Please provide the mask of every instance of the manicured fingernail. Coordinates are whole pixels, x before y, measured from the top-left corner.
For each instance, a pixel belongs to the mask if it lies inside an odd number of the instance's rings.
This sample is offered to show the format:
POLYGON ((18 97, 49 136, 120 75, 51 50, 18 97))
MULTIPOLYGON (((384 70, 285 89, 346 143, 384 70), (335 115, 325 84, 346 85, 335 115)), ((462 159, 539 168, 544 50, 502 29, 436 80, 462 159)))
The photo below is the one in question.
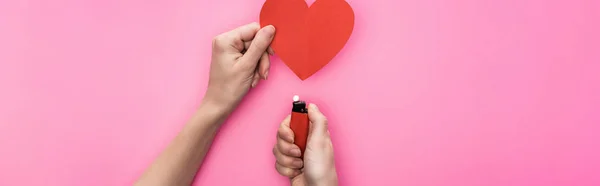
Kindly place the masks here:
POLYGON ((291 154, 298 157, 301 156, 301 151, 298 149, 292 149, 290 152, 291 154))
POLYGON ((294 166, 299 168, 303 166, 303 162, 299 160, 294 160, 293 163, 294 166))

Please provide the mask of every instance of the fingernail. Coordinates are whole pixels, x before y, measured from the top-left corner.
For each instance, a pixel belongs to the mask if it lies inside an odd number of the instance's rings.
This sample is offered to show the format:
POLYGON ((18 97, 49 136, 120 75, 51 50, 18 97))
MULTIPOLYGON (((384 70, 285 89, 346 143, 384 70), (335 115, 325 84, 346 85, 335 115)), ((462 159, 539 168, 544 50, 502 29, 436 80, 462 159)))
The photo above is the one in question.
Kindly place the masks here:
POLYGON ((273 56, 274 54, 274 52, 272 48, 270 47, 268 47, 267 52, 269 55, 273 56))
POLYGON ((301 156, 301 151, 298 149, 292 149, 290 152, 291 154, 298 157, 301 156))
POLYGON ((268 76, 268 71, 267 69, 265 73, 264 71, 264 80, 267 80, 268 76))
POLYGON ((310 103, 309 106, 311 109, 314 109, 318 111, 319 110, 316 104, 312 103, 310 103))
POLYGON ((265 27, 264 28, 264 32, 270 36, 268 37, 273 37, 273 36, 275 32, 275 27, 273 25, 269 25, 265 27))
POLYGON ((292 175, 294 175, 291 177, 294 177, 302 173, 300 172, 302 171, 296 170, 295 170, 292 175))
POLYGON ((293 163, 294 166, 299 168, 303 166, 303 162, 299 160, 294 160, 293 163))
POLYGON ((257 82, 252 82, 251 87, 254 88, 256 86, 257 82))

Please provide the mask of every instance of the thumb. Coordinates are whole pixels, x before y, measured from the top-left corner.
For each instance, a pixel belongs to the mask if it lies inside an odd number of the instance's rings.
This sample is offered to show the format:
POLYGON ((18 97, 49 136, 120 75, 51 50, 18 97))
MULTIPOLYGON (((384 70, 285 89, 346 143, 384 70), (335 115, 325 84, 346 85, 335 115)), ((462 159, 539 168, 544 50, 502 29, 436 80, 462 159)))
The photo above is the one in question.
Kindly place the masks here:
POLYGON ((314 104, 309 104, 308 110, 308 114, 309 120, 311 123, 311 136, 325 136, 327 133, 328 128, 327 124, 327 120, 325 116, 319 111, 318 107, 314 104))
POLYGON ((262 56, 266 52, 274 37, 275 29, 272 25, 268 25, 258 31, 256 35, 252 41, 249 47, 243 56, 241 62, 244 66, 250 69, 254 69, 262 56))

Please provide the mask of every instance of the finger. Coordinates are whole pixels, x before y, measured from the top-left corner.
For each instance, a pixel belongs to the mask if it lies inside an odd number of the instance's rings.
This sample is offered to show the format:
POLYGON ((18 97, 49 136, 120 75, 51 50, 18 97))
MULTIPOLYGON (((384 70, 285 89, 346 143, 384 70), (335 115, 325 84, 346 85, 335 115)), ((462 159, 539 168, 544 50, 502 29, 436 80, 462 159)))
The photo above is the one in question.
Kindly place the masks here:
POLYGON ((287 142, 292 143, 294 143, 294 134, 290 127, 290 123, 291 115, 288 115, 282 122, 278 130, 277 136, 278 140, 280 138, 287 142))
POLYGON ((244 50, 245 50, 249 49, 250 45, 251 45, 252 41, 245 41, 244 44, 244 50))
POLYGON ((256 34, 260 29, 260 24, 255 22, 249 24, 242 26, 241 26, 229 32, 235 33, 239 39, 244 42, 253 40, 256 34))
POLYGON ((215 38, 213 44, 221 48, 225 48, 232 47, 239 52, 244 51, 244 41, 251 41, 259 30, 261 26, 257 23, 251 23, 246 25, 245 25, 220 35, 215 38))
POLYGON ((266 51, 270 44, 273 38, 275 33, 275 28, 270 25, 259 30, 253 40, 250 46, 242 58, 241 65, 248 69, 252 69, 256 68, 257 64, 262 56, 266 51))
POLYGON ((253 77, 252 76, 253 80, 251 86, 252 88, 256 87, 260 79, 260 77, 259 73, 255 70, 253 77))
MULTIPOLYGON (((253 41, 245 41, 244 44, 244 49, 247 50, 250 46, 252 42, 253 41)), ((275 53, 271 46, 268 47, 266 53, 267 51, 268 55, 274 55, 275 53)))
POLYGON ((262 56, 258 65, 258 69, 257 69, 262 78, 262 79, 266 80, 268 76, 268 73, 270 65, 270 61, 269 56, 267 52, 264 52, 262 56))
POLYGON ((274 151, 276 162, 281 165, 290 168, 299 169, 303 167, 303 160, 297 157, 288 156, 282 153, 280 149, 276 148, 274 151))
POLYGON ((267 51, 269 55, 274 55, 275 53, 273 49, 271 49, 273 48, 269 46, 267 50, 267 51))
POLYGON ((290 125, 291 115, 287 115, 285 119, 284 117, 284 119, 280 125, 280 126, 282 125, 288 128, 290 128, 290 125))
POLYGON ((300 174, 301 173, 299 169, 294 169, 287 167, 283 166, 276 162, 275 165, 275 167, 277 171, 280 175, 285 176, 291 178, 296 176, 300 174))
POLYGON ((309 104, 308 110, 308 114, 309 120, 311 124, 311 132, 310 130, 311 135, 321 136, 326 135, 328 129, 327 128, 327 120, 325 116, 319 111, 318 107, 314 104, 309 104))
POLYGON ((292 143, 286 141, 280 138, 278 138, 275 146, 279 152, 287 156, 295 157, 299 157, 301 156, 301 152, 299 147, 296 145, 292 143))

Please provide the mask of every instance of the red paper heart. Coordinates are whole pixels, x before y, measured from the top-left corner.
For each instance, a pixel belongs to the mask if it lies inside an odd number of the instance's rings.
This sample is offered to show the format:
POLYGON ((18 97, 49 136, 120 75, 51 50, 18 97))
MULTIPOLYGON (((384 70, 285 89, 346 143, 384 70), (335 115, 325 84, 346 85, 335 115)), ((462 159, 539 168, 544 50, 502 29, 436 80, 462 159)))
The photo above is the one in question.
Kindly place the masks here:
POLYGON ((309 7, 304 0, 266 0, 262 8, 260 15, 260 22, 261 26, 272 25, 276 27, 276 33, 271 46, 275 52, 284 62, 300 79, 305 80, 326 65, 344 47, 352 32, 354 24, 354 14, 352 9, 348 3, 343 0, 318 0, 309 7))

